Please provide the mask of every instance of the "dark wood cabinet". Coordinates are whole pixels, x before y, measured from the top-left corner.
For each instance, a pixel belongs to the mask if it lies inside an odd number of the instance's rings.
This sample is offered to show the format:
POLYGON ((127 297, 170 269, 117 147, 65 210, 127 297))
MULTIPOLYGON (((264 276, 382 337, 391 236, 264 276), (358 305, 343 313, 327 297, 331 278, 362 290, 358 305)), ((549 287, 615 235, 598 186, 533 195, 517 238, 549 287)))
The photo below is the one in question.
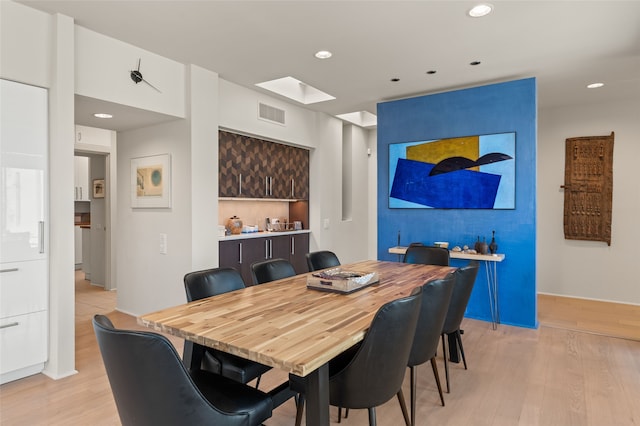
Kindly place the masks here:
POLYGON ((290 235, 290 248, 289 259, 293 266, 297 274, 309 272, 306 260, 306 255, 309 251, 309 233, 302 233, 300 234, 296 234, 290 235))
POLYGON ((309 154, 308 150, 262 140, 221 130, 219 134, 219 197, 297 199, 308 199, 309 185, 309 154))
POLYGON ((219 267, 232 267, 239 271, 247 286, 254 285, 250 267, 254 262, 275 258, 282 258, 290 261, 298 274, 308 272, 305 256, 309 249, 309 233, 304 233, 297 234, 277 235, 271 234, 266 237, 249 238, 219 242, 219 267))
POLYGON ((289 199, 308 200, 309 196, 309 150, 293 147, 288 147, 289 155, 289 170, 290 192, 289 199))

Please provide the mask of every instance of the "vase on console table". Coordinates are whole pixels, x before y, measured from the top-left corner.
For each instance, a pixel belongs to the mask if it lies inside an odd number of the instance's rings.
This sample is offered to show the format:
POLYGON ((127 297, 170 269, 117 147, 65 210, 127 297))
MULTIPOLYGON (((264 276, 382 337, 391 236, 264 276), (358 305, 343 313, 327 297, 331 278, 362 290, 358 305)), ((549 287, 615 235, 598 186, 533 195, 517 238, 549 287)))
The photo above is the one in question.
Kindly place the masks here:
POLYGON ((493 230, 492 233, 492 237, 491 242, 489 245, 489 249, 491 254, 496 254, 498 249, 498 246, 495 240, 495 230, 493 230))

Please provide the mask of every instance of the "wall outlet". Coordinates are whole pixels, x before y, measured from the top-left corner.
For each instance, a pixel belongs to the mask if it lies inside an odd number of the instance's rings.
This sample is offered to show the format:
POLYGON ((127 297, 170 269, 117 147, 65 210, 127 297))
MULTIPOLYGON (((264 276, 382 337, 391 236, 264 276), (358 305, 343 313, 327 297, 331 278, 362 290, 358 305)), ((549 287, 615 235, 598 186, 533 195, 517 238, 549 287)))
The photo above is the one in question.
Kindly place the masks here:
POLYGON ((323 222, 323 228, 325 229, 329 229, 330 224, 330 220, 327 218, 325 218, 323 222))
POLYGON ((167 234, 163 233, 161 233, 160 236, 160 245, 159 243, 160 250, 160 254, 166 255, 167 253, 167 234))

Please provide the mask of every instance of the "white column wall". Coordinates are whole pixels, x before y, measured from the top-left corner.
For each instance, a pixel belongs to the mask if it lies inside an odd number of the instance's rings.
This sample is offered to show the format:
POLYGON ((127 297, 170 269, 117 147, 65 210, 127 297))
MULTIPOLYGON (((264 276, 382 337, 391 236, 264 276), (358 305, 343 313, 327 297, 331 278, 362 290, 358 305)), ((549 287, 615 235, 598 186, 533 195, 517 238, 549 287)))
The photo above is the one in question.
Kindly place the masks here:
POLYGON ((74 204, 70 190, 74 184, 74 42, 74 24, 71 18, 61 15, 53 15, 51 85, 49 93, 50 140, 49 145, 49 282, 49 359, 45 366, 44 374, 56 379, 64 377, 75 373, 75 329, 74 241, 72 237, 74 233, 72 218, 74 213, 74 204))
POLYGON ((190 95, 189 111, 191 127, 191 233, 192 237, 191 246, 191 269, 195 271, 218 266, 218 236, 217 232, 218 194, 218 75, 205 69, 192 65, 187 70, 189 77, 189 84, 187 90, 190 95))

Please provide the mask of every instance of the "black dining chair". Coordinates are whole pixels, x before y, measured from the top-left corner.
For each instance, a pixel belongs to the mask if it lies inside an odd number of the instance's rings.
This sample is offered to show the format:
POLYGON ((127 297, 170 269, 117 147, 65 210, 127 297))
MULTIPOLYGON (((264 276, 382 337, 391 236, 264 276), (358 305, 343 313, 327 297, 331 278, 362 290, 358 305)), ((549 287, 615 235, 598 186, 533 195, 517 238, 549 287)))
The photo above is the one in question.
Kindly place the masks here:
POLYGON ((326 250, 311 252, 306 254, 306 259, 308 267, 310 272, 333 267, 340 266, 340 262, 336 254, 330 251, 326 250))
MULTIPOLYGON (((389 302, 379 308, 362 342, 337 357, 329 363, 329 375, 330 405, 352 409, 368 409, 370 426, 376 426, 376 407, 383 404, 396 395, 403 405, 402 386, 420 311, 422 296, 422 288, 418 287, 411 296, 389 302)), ((304 384, 298 376, 290 375, 291 388, 295 391, 304 392, 304 384)), ((304 404, 304 395, 301 395, 296 418, 296 425, 300 425, 304 404)), ((406 406, 403 410, 406 419, 406 406)))
POLYGON ((445 403, 436 361, 436 354, 440 338, 440 333, 442 329, 449 305, 455 280, 455 273, 450 273, 445 278, 427 282, 423 287, 423 293, 420 313, 407 366, 410 370, 411 408, 411 420, 405 418, 407 425, 415 425, 416 404, 417 367, 430 360, 440 397, 441 403, 444 407, 445 403))
POLYGON ((167 338, 158 333, 116 329, 107 316, 97 315, 93 319, 93 326, 121 422, 125 426, 145 426, 190 424, 235 425, 259 425, 271 416, 274 405, 271 395, 219 375, 202 370, 190 372, 186 369, 174 347, 167 338))
POLYGON ((460 268, 455 271, 455 281, 450 303, 441 333, 442 337, 444 360, 445 372, 447 387, 447 393, 450 393, 450 383, 447 359, 446 335, 452 334, 455 338, 456 345, 459 350, 462 357, 465 369, 467 369, 467 365, 461 337, 461 332, 460 328, 476 278, 479 268, 479 263, 476 261, 471 261, 467 266, 460 268))
MULTIPOLYGON (((185 340, 183 354, 183 361, 190 370, 204 369, 242 383, 248 383, 256 378, 256 389, 260 383, 261 375, 268 371, 271 367, 219 350, 185 340)), ((186 293, 187 301, 190 302, 244 288, 245 284, 239 272, 232 268, 214 268, 205 270, 192 272, 185 275, 183 279, 186 293)))
POLYGON ((423 264, 432 265, 449 266, 449 260, 450 258, 448 249, 440 247, 427 246, 421 245, 412 245, 407 248, 403 261, 404 263, 423 264))
POLYGON ((278 258, 255 262, 250 267, 252 274, 254 286, 255 285, 261 284, 285 278, 291 277, 297 275, 293 266, 288 260, 278 258))

